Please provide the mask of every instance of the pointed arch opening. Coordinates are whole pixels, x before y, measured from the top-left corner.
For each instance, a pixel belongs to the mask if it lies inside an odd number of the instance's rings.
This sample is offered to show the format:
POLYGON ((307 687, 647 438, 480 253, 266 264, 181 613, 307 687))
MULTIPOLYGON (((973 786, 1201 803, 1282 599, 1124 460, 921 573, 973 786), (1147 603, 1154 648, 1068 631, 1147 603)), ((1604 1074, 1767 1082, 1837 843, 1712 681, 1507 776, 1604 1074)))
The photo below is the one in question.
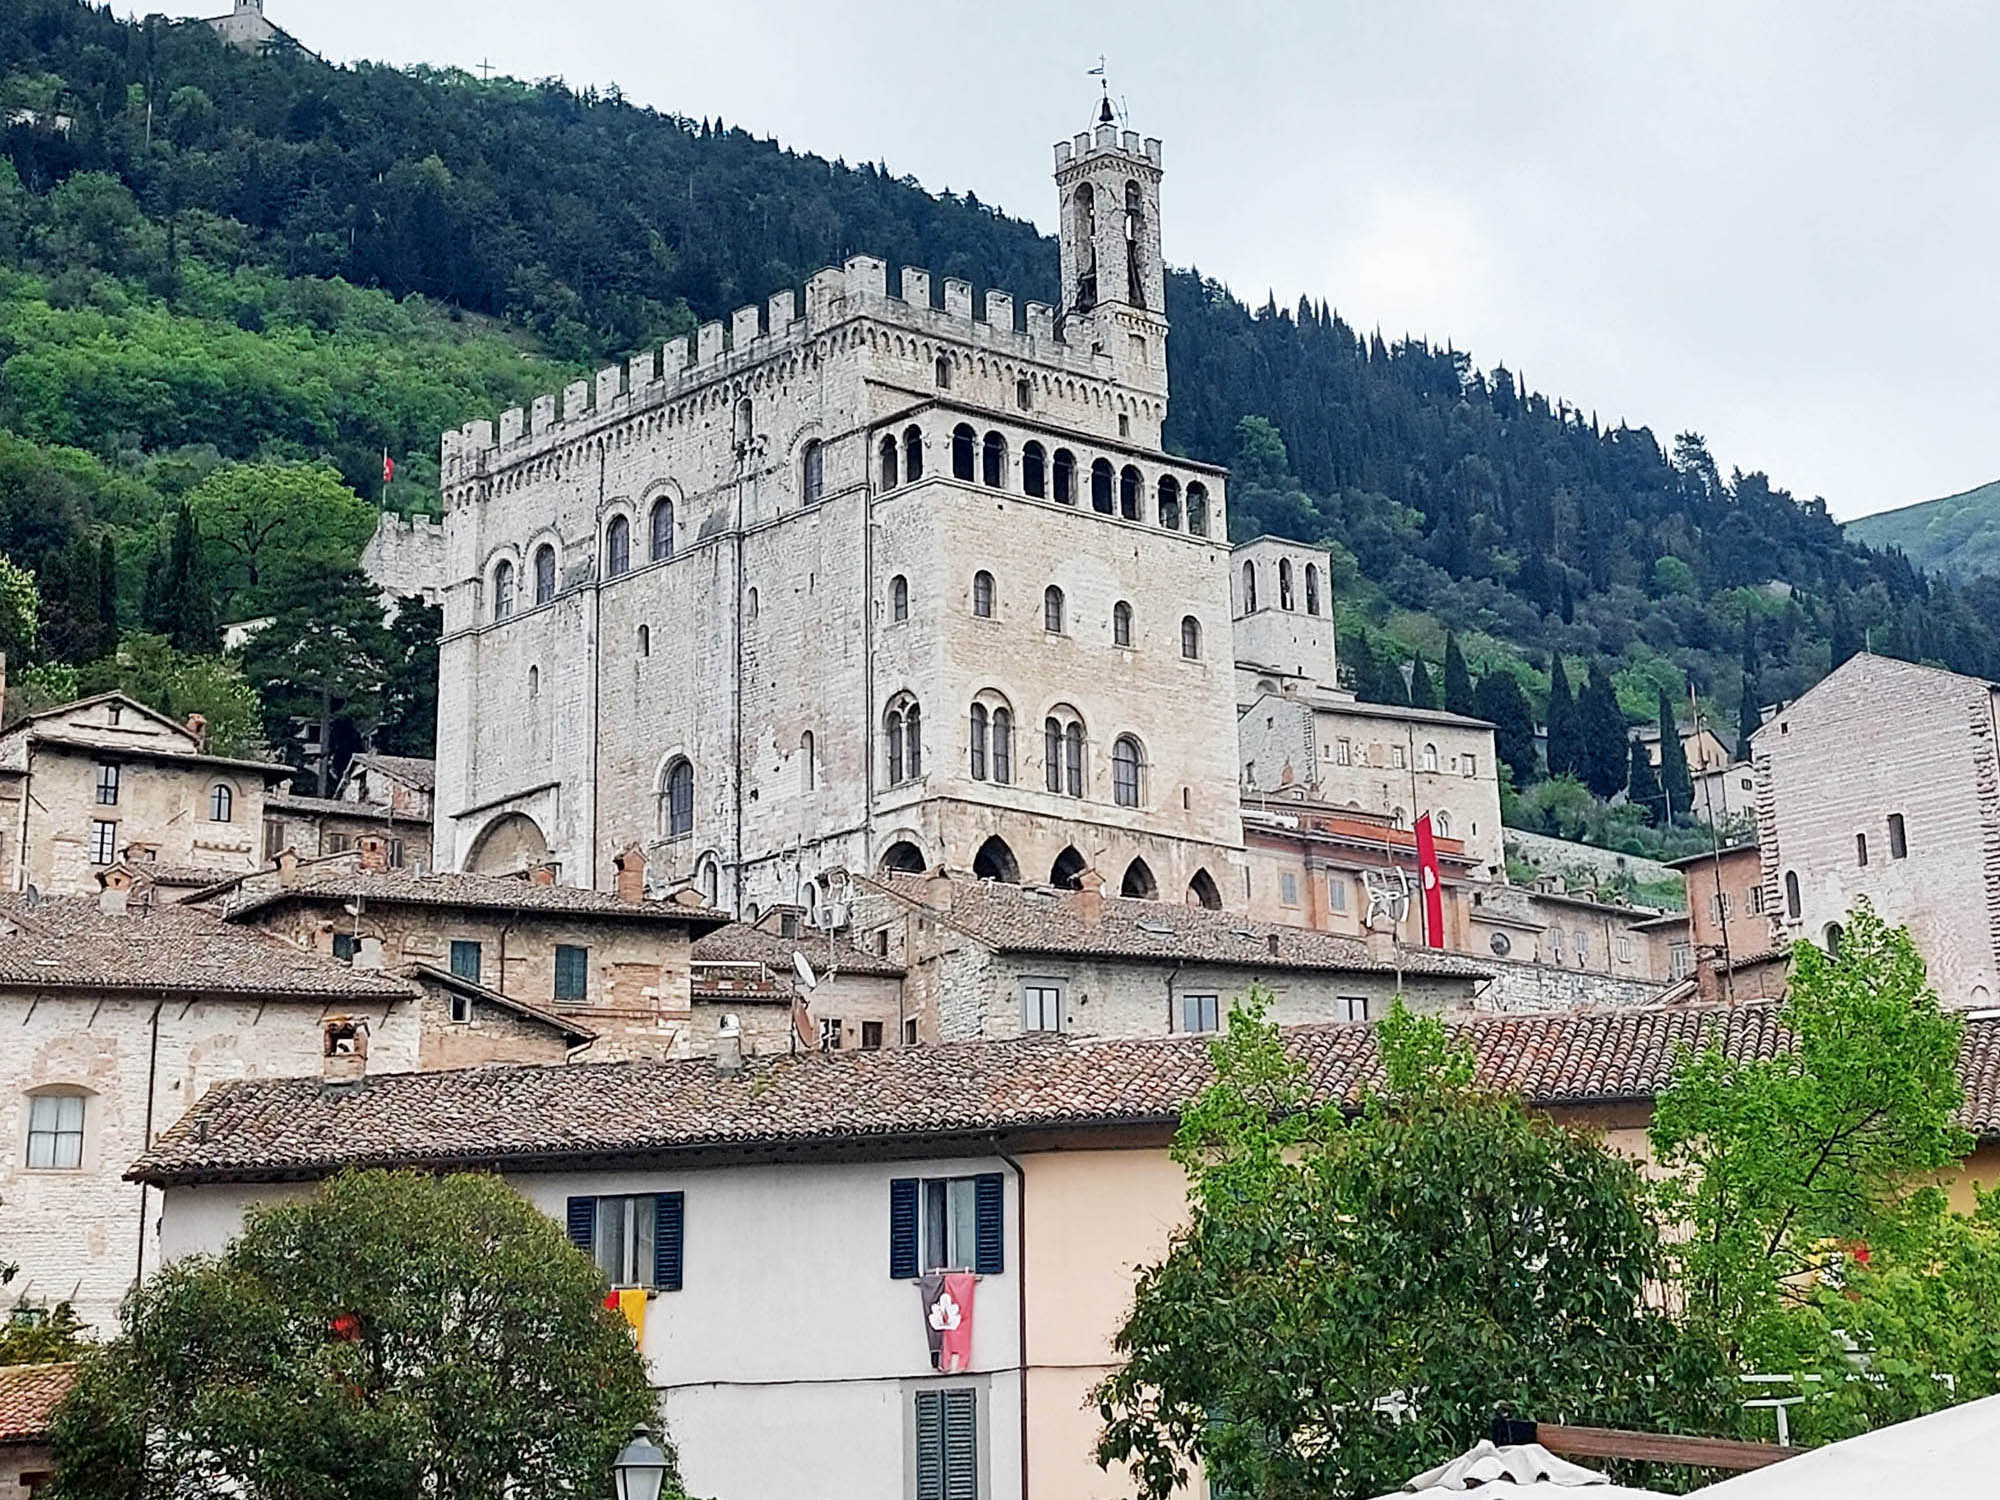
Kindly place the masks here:
POLYGON ((1122 878, 1120 892, 1121 896, 1134 899, 1153 900, 1158 899, 1158 886, 1152 872, 1143 858, 1135 857, 1127 866, 1122 878))
POLYGON ((1066 846, 1056 858, 1051 867, 1049 883, 1054 888, 1073 891, 1081 889, 1081 878, 1089 867, 1083 856, 1072 846, 1066 846))
POLYGON ((1222 903, 1218 887, 1206 868, 1197 870, 1189 881, 1186 904, 1211 910, 1221 910, 1222 903))
POLYGON ((1009 845, 998 835, 988 837, 977 851, 972 867, 975 878, 1010 884, 1020 884, 1020 872, 1018 862, 1009 845))
POLYGON ((883 854, 880 864, 883 873, 923 874, 927 867, 924 855, 920 848, 909 840, 898 840, 890 845, 883 854))

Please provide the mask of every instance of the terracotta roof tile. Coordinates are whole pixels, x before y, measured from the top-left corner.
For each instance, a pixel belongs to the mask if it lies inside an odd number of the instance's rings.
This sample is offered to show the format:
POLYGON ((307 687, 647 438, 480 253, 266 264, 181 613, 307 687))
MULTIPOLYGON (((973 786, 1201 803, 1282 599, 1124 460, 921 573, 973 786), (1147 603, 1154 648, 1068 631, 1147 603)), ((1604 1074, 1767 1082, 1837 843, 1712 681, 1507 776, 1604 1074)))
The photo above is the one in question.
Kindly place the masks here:
POLYGON ((24 1443, 41 1441, 47 1437, 55 1409, 76 1382, 77 1366, 73 1363, 0 1366, 0 1443, 24 1443))
POLYGON ((702 936, 693 946, 692 957, 696 963, 763 963, 790 982, 793 952, 803 953, 818 973, 825 973, 830 966, 841 972, 897 977, 905 973, 903 964, 860 948, 841 935, 829 942, 827 933, 804 930, 799 937, 788 938, 745 923, 733 923, 702 936))
MULTIPOLYGON (((135 1167, 132 1175, 158 1182, 313 1176, 348 1166, 532 1164, 720 1149, 753 1150, 883 1139, 907 1140, 1136 1123, 1168 1125, 1211 1078, 1206 1037, 1067 1040, 1043 1035, 1010 1041, 749 1059, 737 1074, 724 1074, 710 1060, 611 1063, 372 1076, 355 1092, 323 1092, 316 1080, 254 1080, 211 1090, 135 1167)), ((1774 1005, 1488 1017, 1462 1023, 1487 1082, 1544 1106, 1645 1100, 1666 1081, 1679 1047, 1718 1041, 1735 1057, 1771 1056, 1786 1044, 1774 1005)), ((1309 1025, 1286 1033, 1318 1099, 1350 1099, 1380 1072, 1372 1025, 1309 1025)), ((2000 1136, 2000 1019, 1967 1019, 1962 1069, 1968 1093, 1963 1123, 1984 1137, 2000 1136)))
POLYGON ((627 902, 608 892, 557 884, 543 885, 526 878, 449 873, 418 874, 408 870, 363 871, 352 853, 319 862, 300 864, 295 885, 282 885, 277 871, 265 870, 210 900, 213 907, 234 922, 291 899, 349 902, 355 899, 385 903, 682 923, 700 932, 731 922, 727 913, 665 900, 627 902))
POLYGON ((435 790, 436 775, 434 759, 365 752, 354 756, 351 765, 374 768, 414 789, 430 792, 435 790))

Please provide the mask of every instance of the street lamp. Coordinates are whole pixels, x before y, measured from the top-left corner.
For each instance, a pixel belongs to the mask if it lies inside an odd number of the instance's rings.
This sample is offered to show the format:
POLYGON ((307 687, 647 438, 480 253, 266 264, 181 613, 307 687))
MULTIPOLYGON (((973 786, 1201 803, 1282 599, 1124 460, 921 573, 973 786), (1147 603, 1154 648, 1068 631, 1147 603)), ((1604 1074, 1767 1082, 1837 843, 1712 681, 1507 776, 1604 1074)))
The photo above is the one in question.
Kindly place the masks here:
POLYGON ((668 1468, 668 1456, 652 1439, 646 1428, 642 1425, 635 1427, 632 1438, 618 1454, 613 1464, 618 1500, 659 1500, 668 1468))

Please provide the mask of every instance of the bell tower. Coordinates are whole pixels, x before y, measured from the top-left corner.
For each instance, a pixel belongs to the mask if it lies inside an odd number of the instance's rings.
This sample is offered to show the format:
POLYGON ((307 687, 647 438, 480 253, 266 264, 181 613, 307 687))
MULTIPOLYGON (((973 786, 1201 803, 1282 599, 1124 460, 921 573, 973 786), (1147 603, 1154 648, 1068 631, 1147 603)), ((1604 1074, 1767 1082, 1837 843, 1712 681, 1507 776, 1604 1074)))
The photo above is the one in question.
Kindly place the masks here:
POLYGON ((1168 325, 1164 312, 1164 275, 1160 231, 1161 142, 1120 128, 1106 95, 1093 128, 1055 146, 1055 177, 1060 203, 1061 317, 1066 342, 1110 356, 1118 383, 1164 399, 1167 393, 1166 342, 1168 325))

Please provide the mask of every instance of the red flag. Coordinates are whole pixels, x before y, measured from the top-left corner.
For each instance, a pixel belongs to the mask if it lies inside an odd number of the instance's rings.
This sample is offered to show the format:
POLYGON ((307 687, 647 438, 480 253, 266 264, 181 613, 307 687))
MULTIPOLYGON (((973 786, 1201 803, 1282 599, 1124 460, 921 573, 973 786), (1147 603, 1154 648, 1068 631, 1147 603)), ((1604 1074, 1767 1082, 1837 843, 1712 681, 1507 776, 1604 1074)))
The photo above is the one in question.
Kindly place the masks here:
POLYGON ((1425 940, 1429 947, 1441 948, 1445 947, 1441 882, 1431 816, 1426 812, 1418 818, 1415 828, 1424 916, 1425 940))
POLYGON ((945 1373, 958 1373, 969 1369, 971 1360, 974 1296, 977 1277, 969 1272, 933 1273, 920 1279, 919 1287, 923 1300, 926 1328, 934 1367, 945 1373))
POLYGON ((396 466, 386 447, 383 454, 383 482, 385 486, 392 482, 394 478, 396 466))

